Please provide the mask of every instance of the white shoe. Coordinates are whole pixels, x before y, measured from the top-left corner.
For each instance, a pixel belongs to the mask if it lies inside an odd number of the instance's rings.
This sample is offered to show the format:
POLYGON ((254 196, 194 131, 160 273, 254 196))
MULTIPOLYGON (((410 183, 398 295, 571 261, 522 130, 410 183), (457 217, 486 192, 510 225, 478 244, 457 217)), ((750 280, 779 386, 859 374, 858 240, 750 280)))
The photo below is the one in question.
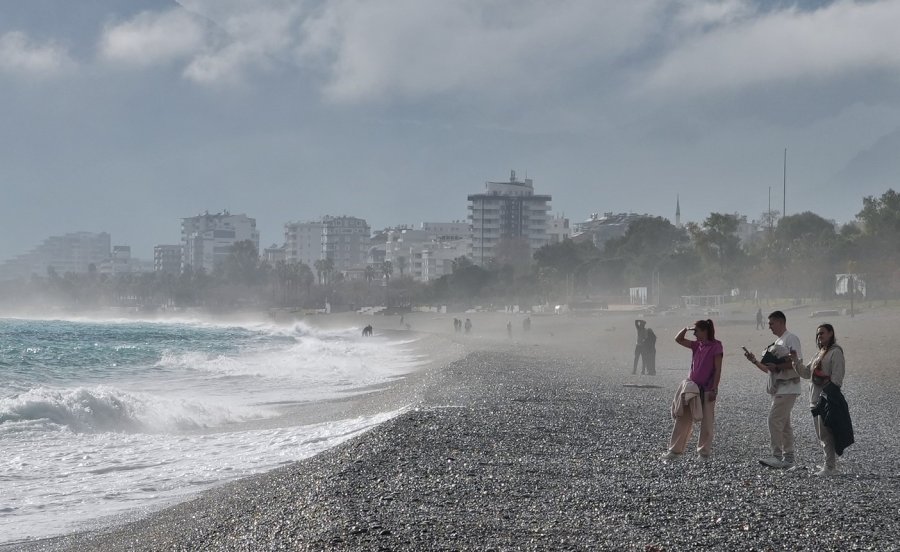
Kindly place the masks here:
POLYGON ((776 468, 780 469, 786 467, 786 464, 781 460, 775 457, 768 457, 759 460, 760 465, 761 464, 772 468, 776 468))
POLYGON ((664 461, 668 461, 676 459, 680 457, 680 454, 675 453, 671 450, 661 455, 660 460, 664 461))
POLYGON ((837 473, 836 469, 832 468, 822 467, 819 471, 815 472, 814 476, 821 476, 825 477, 834 475, 837 473))

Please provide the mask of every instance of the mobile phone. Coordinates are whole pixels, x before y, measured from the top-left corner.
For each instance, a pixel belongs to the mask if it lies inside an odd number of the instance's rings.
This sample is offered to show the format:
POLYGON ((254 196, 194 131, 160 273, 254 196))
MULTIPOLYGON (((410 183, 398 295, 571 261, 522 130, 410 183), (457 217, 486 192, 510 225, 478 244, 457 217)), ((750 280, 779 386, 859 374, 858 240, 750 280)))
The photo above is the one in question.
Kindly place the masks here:
POLYGON ((744 346, 741 347, 746 354, 750 354, 750 351, 744 346))

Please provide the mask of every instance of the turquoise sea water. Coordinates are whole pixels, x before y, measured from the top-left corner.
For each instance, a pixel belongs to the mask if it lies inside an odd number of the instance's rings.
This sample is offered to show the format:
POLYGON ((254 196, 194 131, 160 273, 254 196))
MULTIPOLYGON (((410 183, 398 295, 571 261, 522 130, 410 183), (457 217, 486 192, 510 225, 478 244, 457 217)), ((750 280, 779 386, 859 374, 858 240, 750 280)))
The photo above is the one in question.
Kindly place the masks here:
POLYGON ((380 338, 361 339, 358 328, 321 332, 304 325, 280 326, 265 324, 222 325, 190 321, 166 322, 0 319, 0 518, 0 543, 43 537, 89 527, 107 517, 140 508, 152 508, 223 481, 270 468, 321 451, 397 413, 304 426, 290 422, 291 407, 345 395, 408 373, 420 360, 403 344, 380 338))

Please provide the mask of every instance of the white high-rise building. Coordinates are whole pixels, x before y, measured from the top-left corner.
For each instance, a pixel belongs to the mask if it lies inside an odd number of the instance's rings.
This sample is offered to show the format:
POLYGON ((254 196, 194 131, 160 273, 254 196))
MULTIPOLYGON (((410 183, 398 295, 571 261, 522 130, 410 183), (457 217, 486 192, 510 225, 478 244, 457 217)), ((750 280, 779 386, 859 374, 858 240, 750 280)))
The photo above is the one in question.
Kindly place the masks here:
POLYGON ((510 181, 506 182, 485 182, 485 193, 468 195, 469 220, 471 227, 471 255, 474 262, 483 266, 495 258, 504 240, 515 241, 521 240, 527 244, 532 254, 541 247, 549 243, 547 213, 550 208, 551 195, 534 195, 533 180, 526 178, 523 182, 516 179, 515 171, 511 171, 510 181))
POLYGON ((196 271, 202 268, 207 272, 211 272, 221 265, 229 255, 235 243, 250 240, 258 252, 259 248, 259 234, 256 228, 256 220, 243 214, 232 215, 227 210, 221 213, 213 214, 208 213, 182 219, 183 264, 189 266, 196 271))
POLYGON ((290 222, 285 224, 285 260, 289 263, 303 263, 313 269, 315 261, 323 258, 323 238, 324 224, 320 220, 307 222, 290 222))
POLYGON ((370 227, 364 219, 346 216, 325 216, 322 221, 324 226, 322 243, 323 247, 324 258, 331 258, 334 264, 334 270, 338 272, 361 271, 365 270, 370 236, 370 227))
POLYGON ((301 262, 313 268, 316 261, 328 258, 332 260, 336 272, 360 272, 365 269, 370 240, 370 227, 364 219, 348 216, 325 216, 320 220, 305 222, 290 222, 285 224, 285 260, 289 263, 301 262))

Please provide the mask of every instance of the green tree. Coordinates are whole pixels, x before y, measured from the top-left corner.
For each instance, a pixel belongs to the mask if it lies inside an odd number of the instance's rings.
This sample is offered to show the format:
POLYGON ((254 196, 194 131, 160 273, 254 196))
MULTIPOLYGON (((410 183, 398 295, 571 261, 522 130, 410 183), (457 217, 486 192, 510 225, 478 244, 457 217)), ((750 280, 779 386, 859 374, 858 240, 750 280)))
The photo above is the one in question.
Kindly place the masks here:
POLYGON ((701 293, 722 293, 730 289, 741 285, 741 278, 747 266, 747 256, 741 247, 737 232, 739 221, 736 215, 716 213, 711 213, 702 224, 688 223, 687 229, 702 264, 702 274, 698 283, 701 293))
POLYGON ((259 258, 258 251, 254 243, 250 240, 237 241, 231 246, 230 251, 223 264, 223 269, 225 281, 229 283, 251 285, 257 281, 259 266, 259 258))

